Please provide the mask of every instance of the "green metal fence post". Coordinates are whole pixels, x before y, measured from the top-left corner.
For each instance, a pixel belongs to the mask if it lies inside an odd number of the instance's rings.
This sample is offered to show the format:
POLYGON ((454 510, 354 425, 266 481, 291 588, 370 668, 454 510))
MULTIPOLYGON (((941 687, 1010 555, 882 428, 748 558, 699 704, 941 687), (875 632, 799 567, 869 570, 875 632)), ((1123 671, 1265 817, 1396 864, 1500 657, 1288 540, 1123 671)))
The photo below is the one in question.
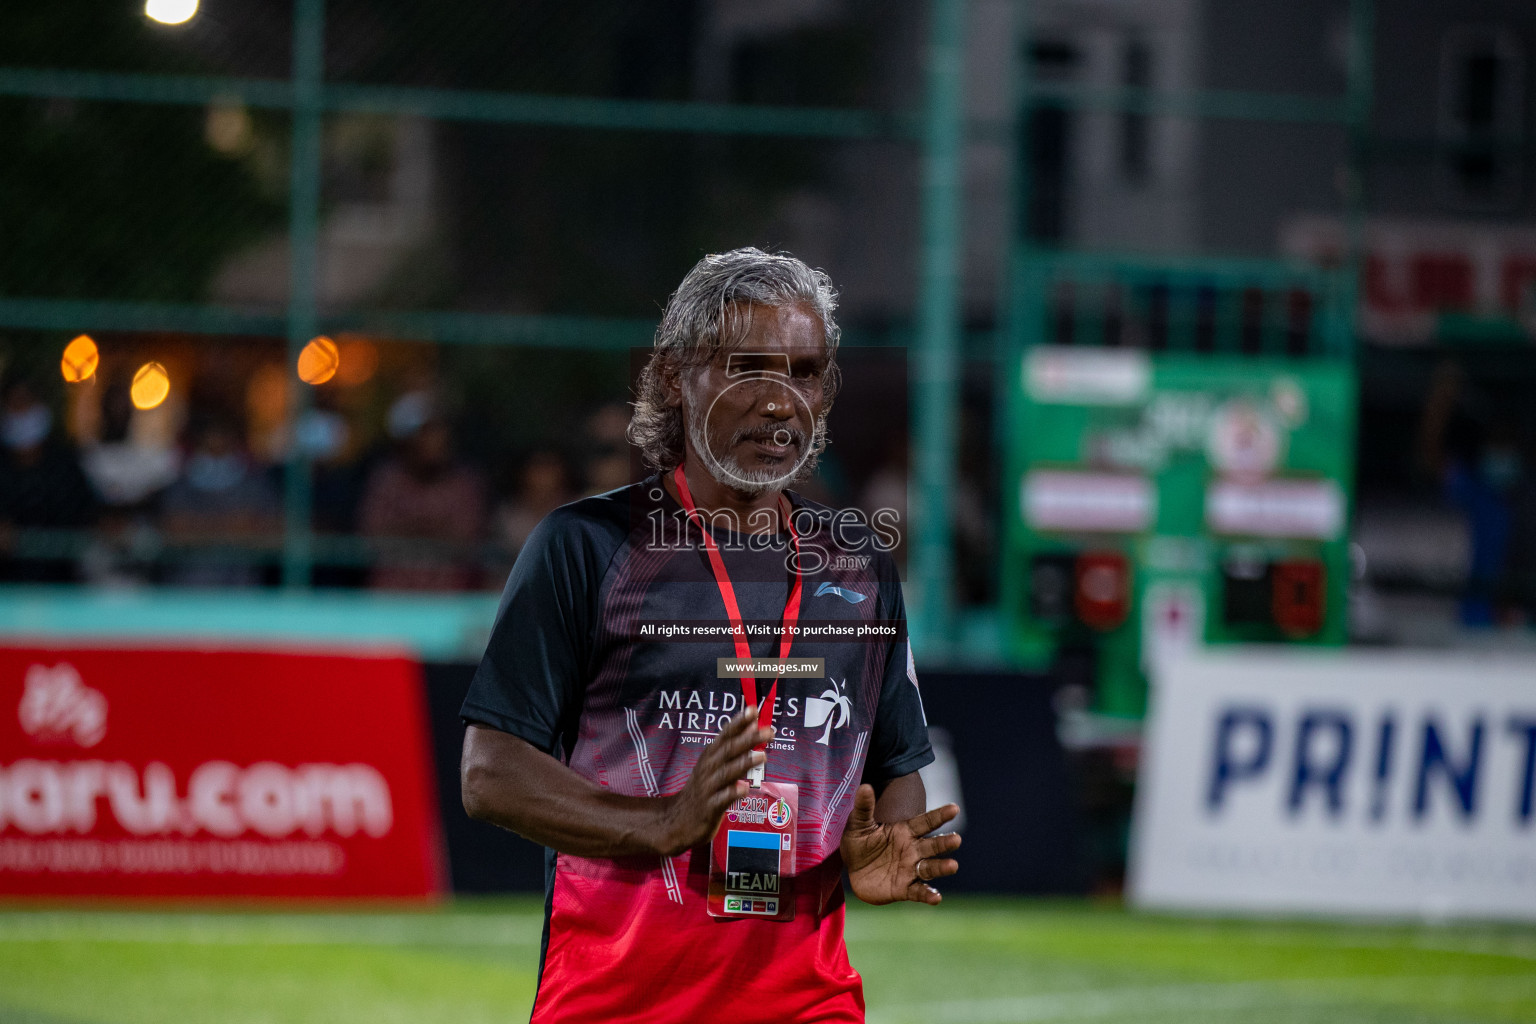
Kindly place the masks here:
POLYGON ((925 656, 940 655, 952 637, 953 609, 952 491, 956 464, 959 370, 959 343, 963 134, 964 0, 933 0, 928 51, 928 86, 924 135, 921 282, 915 369, 915 503, 912 578, 917 584, 916 621, 925 656))
MULTIPOLYGON (((1010 469, 1003 461, 1012 432, 1012 395, 1023 349, 1022 338, 1026 330, 1021 315, 1023 309, 1039 310, 1038 303, 1024 307, 1019 299, 1026 277, 1039 269, 1029 256, 1028 201, 1031 185, 1027 158, 1032 107, 1029 102, 1032 55, 1029 47, 1031 7, 1029 0, 1015 0, 1008 65, 1009 117, 1004 135, 1007 158, 1006 242, 996 297, 996 324, 991 348, 992 388, 992 440, 1000 491, 1006 495, 997 507, 1003 522, 1016 513, 1017 505, 1006 483, 1010 469)), ((1002 595, 1015 584, 1009 575, 1013 568, 994 558, 992 568, 995 593, 1002 595)))
POLYGON ((308 386, 297 379, 296 366, 299 353, 316 334, 317 316, 318 229, 320 200, 324 21, 324 0, 295 0, 292 62, 293 104, 291 131, 289 242, 290 273, 287 330, 289 397, 288 452, 285 477, 284 509, 283 582, 288 589, 308 587, 312 560, 312 467, 308 455, 299 449, 296 428, 309 404, 308 386))

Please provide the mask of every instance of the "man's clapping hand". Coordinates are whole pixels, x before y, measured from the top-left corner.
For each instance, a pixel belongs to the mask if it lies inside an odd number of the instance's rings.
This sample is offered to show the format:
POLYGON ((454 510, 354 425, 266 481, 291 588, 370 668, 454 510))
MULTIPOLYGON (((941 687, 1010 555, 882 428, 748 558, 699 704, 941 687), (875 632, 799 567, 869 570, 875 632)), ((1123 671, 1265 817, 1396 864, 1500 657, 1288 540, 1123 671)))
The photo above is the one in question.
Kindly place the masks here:
POLYGON ((958 806, 949 804, 904 821, 878 824, 874 818, 876 799, 873 787, 864 783, 856 792, 854 807, 841 840, 841 852, 855 895, 865 902, 878 905, 905 900, 937 905, 943 897, 928 882, 957 873, 958 861, 943 856, 962 845, 959 834, 927 835, 958 816, 958 806))
POLYGON ((764 763, 765 754, 752 748, 773 739, 774 729, 757 729, 758 710, 750 705, 732 719, 698 759, 688 781, 680 792, 663 800, 655 845, 665 855, 675 855, 708 839, 713 835, 728 808, 750 789, 745 777, 751 767, 764 763))

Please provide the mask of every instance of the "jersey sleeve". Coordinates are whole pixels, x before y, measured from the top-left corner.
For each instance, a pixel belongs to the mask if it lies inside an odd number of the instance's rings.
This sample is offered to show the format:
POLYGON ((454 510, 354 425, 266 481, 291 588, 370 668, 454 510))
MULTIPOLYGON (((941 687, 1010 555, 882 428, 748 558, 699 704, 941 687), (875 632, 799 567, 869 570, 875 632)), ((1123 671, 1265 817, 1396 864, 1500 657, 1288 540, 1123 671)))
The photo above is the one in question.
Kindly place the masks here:
POLYGON ((873 784, 878 789, 890 781, 916 771, 935 760, 929 740, 925 714, 906 630, 906 618, 900 583, 892 567, 889 577, 881 583, 882 598, 889 594, 887 618, 900 623, 901 638, 889 644, 882 684, 863 781, 873 784))
POLYGON ((562 734, 570 728, 578 714, 591 647, 593 606, 599 580, 593 579, 580 525, 568 514, 557 509, 534 529, 516 559, 503 594, 487 648, 472 680, 460 714, 466 722, 482 724, 518 736, 538 748, 559 757, 562 734))

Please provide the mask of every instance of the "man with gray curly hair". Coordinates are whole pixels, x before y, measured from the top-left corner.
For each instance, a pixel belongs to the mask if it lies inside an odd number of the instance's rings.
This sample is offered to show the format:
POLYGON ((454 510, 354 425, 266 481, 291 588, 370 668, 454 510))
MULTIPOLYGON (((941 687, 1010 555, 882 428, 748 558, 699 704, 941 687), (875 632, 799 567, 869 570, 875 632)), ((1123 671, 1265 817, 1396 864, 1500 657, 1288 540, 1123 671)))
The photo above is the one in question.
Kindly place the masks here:
POLYGON ((955 872, 958 835, 931 835, 958 813, 953 804, 929 812, 918 769, 932 760, 894 563, 871 531, 787 488, 813 471, 838 383, 836 297, 828 276, 789 256, 747 248, 703 258, 670 298, 640 382, 629 437, 654 473, 637 484, 561 507, 534 529, 511 573, 487 650, 464 703, 463 801, 467 812, 547 846, 546 924, 535 1021, 861 1021, 863 988, 843 942, 843 869, 856 896, 870 903, 941 901, 931 882, 955 872))
MULTIPOLYGON (((727 480, 742 493, 759 494, 809 477, 827 440, 826 420, 840 381, 835 360, 841 333, 833 317, 838 298, 827 275, 786 254, 770 255, 751 247, 706 257, 693 268, 669 301, 657 332, 652 358, 642 371, 629 435, 650 467, 667 473, 683 462, 690 447, 717 479, 727 480), (795 459, 765 461, 762 451, 737 452, 745 442, 772 439, 766 423, 753 428, 738 428, 739 435, 711 440, 704 415, 685 423, 679 385, 693 387, 691 398, 697 398, 701 373, 733 341, 748 350, 756 317, 772 317, 775 327, 799 327, 820 335, 820 344, 803 348, 806 356, 821 363, 808 368, 817 374, 822 403, 814 423, 799 423, 800 400, 772 410, 789 433, 795 459), (798 316, 804 322, 778 324, 798 316)), ((755 371, 744 354, 729 368, 739 375, 755 371)))

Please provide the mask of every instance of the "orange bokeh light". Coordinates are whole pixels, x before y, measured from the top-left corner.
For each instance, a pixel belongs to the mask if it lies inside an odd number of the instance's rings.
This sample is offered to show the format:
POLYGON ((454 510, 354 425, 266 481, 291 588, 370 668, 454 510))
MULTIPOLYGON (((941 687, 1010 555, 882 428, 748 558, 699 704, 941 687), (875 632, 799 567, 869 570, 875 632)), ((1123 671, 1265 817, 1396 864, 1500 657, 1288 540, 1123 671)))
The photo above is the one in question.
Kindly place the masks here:
POLYGON ((65 382, 78 383, 92 379, 99 365, 99 350, 94 340, 87 335, 82 334, 74 339, 66 346, 61 359, 61 372, 65 382))
POLYGON ((300 353, 297 362, 297 372, 300 379, 311 385, 323 384, 335 377, 340 366, 340 351, 333 340, 325 336, 318 336, 310 341, 300 353))
POLYGON ((130 396, 135 407, 142 410, 154 409, 165 401, 170 391, 170 378, 164 366, 158 362, 151 361, 144 364, 136 371, 130 389, 130 396))

